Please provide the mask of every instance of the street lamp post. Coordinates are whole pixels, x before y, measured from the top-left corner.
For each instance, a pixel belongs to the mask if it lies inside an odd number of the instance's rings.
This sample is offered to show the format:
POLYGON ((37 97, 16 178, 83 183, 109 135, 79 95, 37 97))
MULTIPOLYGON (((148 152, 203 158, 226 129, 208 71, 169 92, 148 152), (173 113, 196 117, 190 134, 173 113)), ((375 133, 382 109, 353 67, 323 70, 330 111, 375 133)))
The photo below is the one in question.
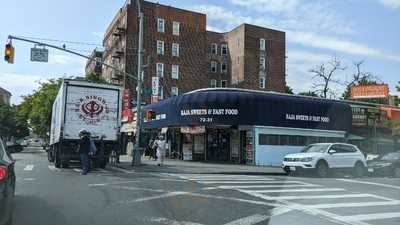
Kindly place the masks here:
POLYGON ((139 30, 138 53, 138 63, 137 82, 137 86, 136 93, 137 91, 136 112, 136 131, 135 142, 132 160, 132 166, 137 166, 141 164, 140 144, 141 128, 141 120, 142 116, 141 107, 141 99, 143 72, 143 20, 144 15, 142 11, 141 12, 140 0, 136 0, 137 5, 138 9, 139 26, 139 30))

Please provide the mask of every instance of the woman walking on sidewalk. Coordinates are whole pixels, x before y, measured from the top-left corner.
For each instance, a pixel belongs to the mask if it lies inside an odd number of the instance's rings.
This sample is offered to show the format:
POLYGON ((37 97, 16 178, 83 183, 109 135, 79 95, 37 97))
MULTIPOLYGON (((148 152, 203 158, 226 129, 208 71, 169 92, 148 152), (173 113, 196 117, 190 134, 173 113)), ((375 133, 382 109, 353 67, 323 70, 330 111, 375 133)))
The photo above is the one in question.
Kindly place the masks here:
POLYGON ((164 165, 163 164, 165 158, 166 150, 166 142, 163 135, 160 135, 158 140, 155 141, 154 146, 157 150, 157 158, 158 166, 164 165))

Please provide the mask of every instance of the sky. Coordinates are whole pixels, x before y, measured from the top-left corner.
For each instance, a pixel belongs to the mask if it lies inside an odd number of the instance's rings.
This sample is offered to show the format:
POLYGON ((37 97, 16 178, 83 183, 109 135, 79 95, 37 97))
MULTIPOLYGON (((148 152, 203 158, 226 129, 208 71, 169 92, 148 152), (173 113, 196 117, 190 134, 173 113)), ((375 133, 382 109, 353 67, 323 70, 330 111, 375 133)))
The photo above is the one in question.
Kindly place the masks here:
MULTIPOLYGON (((395 86, 400 80, 400 0, 250 0, 158 0, 162 4, 201 12, 207 14, 207 26, 210 31, 226 32, 243 23, 249 23, 286 32, 286 49, 287 59, 286 63, 287 83, 296 92, 312 90, 313 80, 309 70, 336 57, 348 68, 335 76, 344 82, 349 80, 354 71, 353 62, 365 60, 361 70, 373 73, 390 86, 392 94, 396 94, 395 86)), ((101 47, 104 33, 108 25, 125 0, 34 0, 13 0, 0 3, 3 9, 0 15, 0 44, 5 45, 9 34, 28 37, 58 40, 46 43, 61 45, 66 43, 66 47, 88 55, 94 47, 101 47), (79 45, 68 42, 83 42, 79 45)), ((15 54, 15 64, 7 64, 4 60, 0 60, 0 86, 10 91, 13 95, 11 102, 16 105, 22 101, 21 96, 31 94, 38 86, 40 81, 52 78, 83 75, 86 60, 57 50, 49 49, 49 63, 30 62, 30 49, 34 45, 14 40, 15 54)), ((343 86, 334 86, 339 92, 343 86)))

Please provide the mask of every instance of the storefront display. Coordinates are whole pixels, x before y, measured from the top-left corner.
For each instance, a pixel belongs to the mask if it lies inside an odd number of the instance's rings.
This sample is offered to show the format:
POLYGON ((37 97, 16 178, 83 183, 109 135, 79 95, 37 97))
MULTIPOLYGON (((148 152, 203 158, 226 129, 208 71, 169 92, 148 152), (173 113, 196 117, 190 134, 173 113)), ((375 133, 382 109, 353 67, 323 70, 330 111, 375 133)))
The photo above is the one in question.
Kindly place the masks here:
POLYGON ((183 156, 183 160, 193 160, 193 136, 190 134, 183 134, 183 144, 182 148, 183 156))
POLYGON ((254 165, 254 158, 253 141, 253 133, 251 132, 246 132, 246 164, 252 165, 253 163, 254 165))
POLYGON ((239 162, 239 157, 240 141, 240 134, 238 130, 232 130, 231 135, 231 161, 234 162, 239 162))

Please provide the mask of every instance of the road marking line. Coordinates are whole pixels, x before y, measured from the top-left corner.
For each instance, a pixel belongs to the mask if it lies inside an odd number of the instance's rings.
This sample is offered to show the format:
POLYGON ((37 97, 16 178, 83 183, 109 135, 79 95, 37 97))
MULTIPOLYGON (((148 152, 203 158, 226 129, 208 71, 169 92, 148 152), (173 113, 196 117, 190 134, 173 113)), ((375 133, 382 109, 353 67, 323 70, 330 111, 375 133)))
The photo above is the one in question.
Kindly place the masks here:
POLYGON ((376 183, 372 182, 362 181, 346 179, 337 179, 335 180, 341 181, 354 183, 365 184, 374 185, 388 188, 399 189, 400 191, 400 186, 391 185, 387 184, 376 183))
POLYGON ((53 165, 48 165, 48 168, 52 171, 58 172, 63 171, 61 169, 57 168, 53 165))
POLYGON ((111 169, 124 173, 130 174, 137 173, 133 170, 128 170, 121 168, 113 166, 109 166, 111 169))
POLYGON ((182 182, 187 182, 188 180, 174 179, 158 179, 161 181, 167 181, 182 182))
POLYGON ((120 182, 108 183, 100 183, 90 184, 87 186, 92 187, 105 186, 110 185, 114 185, 123 184, 132 183, 141 182, 136 180, 134 181, 124 181, 120 182))
POLYGON ((271 197, 271 199, 278 200, 293 200, 310 199, 318 199, 322 198, 327 199, 346 198, 361 198, 374 197, 373 195, 367 194, 345 194, 343 195, 319 195, 301 196, 285 196, 271 197))
MULTIPOLYGON (((336 191, 345 191, 345 189, 339 188, 315 188, 313 189, 289 189, 271 190, 252 190, 249 192, 260 193, 276 193, 293 192, 319 192, 336 191)), ((238 189, 241 190, 243 189, 238 189)))
POLYGON ((320 185, 312 184, 296 184, 290 185, 292 184, 285 185, 287 184, 282 184, 280 185, 233 185, 235 186, 224 185, 218 186, 218 188, 223 189, 240 189, 257 188, 278 188, 295 187, 320 187, 320 185))
POLYGON ((166 218, 158 217, 152 217, 151 219, 150 217, 150 222, 154 222, 161 223, 167 225, 203 225, 203 224, 191 222, 185 221, 181 221, 171 220, 166 218))
POLYGON ((171 192, 164 194, 156 196, 140 198, 132 200, 127 200, 116 202, 119 204, 129 204, 133 203, 142 202, 153 200, 165 198, 181 195, 187 194, 189 192, 181 192, 177 191, 179 192, 171 192))
POLYGON ((400 201, 383 201, 378 202, 366 202, 348 203, 342 203, 324 204, 319 204, 309 205, 310 208, 325 209, 333 208, 352 207, 361 207, 380 206, 399 205, 400 205, 400 201))
POLYGON ((79 173, 83 171, 80 169, 75 168, 75 169, 72 170, 79 173))
POLYGON ((283 207, 283 205, 282 204, 270 203, 262 201, 252 200, 238 198, 232 197, 227 197, 215 195, 212 195, 195 193, 187 192, 189 193, 185 194, 191 196, 196 197, 211 198, 216 199, 220 199, 234 201, 240 202, 253 204, 260 205, 264 205, 276 207, 283 207))
POLYGON ((251 225, 259 223, 270 218, 270 216, 258 214, 255 214, 250 216, 241 218, 237 220, 224 224, 226 225, 251 225))
POLYGON ((24 169, 26 171, 32 171, 34 169, 34 165, 26 165, 24 169))
MULTIPOLYGON (((343 218, 336 214, 325 211, 326 210, 312 208, 308 207, 308 206, 295 203, 284 200, 277 200, 280 204, 284 204, 284 206, 293 210, 298 210, 309 215, 313 216, 317 216, 321 218, 325 219, 331 222, 346 225, 370 225, 370 224, 360 221, 354 221, 346 220, 346 218, 343 218)), ((274 200, 273 197, 267 196, 263 194, 259 193, 255 193, 254 191, 244 190, 238 190, 244 193, 246 193, 254 197, 257 197, 268 201, 273 200, 274 200)))
POLYGON ((197 181, 197 183, 204 184, 231 184, 229 183, 236 184, 253 184, 251 183, 258 184, 264 184, 262 183, 269 184, 286 184, 290 183, 295 184, 307 184, 299 181, 262 181, 249 181, 245 180, 247 181, 197 181))
POLYGON ((160 189, 141 188, 134 187, 128 186, 119 186, 113 185, 115 186, 107 186, 107 187, 115 189, 125 190, 138 191, 145 191, 158 192, 162 193, 163 192, 167 192, 166 190, 160 189))
POLYGON ((340 216, 338 217, 342 220, 351 221, 363 221, 374 220, 387 219, 396 218, 400 217, 400 213, 399 212, 396 212, 392 213, 384 213, 368 214, 364 214, 348 216, 340 216))
POLYGON ((24 181, 35 181, 37 179, 35 178, 23 178, 24 181))

